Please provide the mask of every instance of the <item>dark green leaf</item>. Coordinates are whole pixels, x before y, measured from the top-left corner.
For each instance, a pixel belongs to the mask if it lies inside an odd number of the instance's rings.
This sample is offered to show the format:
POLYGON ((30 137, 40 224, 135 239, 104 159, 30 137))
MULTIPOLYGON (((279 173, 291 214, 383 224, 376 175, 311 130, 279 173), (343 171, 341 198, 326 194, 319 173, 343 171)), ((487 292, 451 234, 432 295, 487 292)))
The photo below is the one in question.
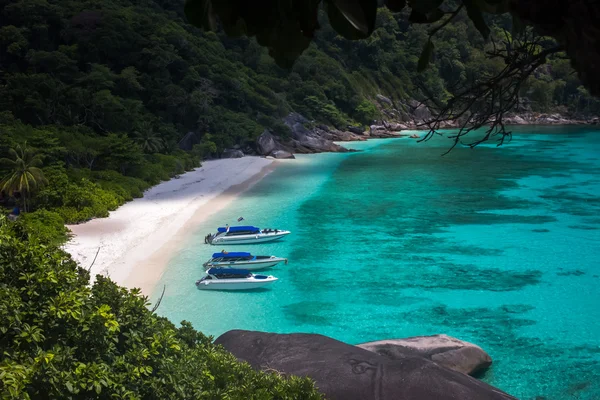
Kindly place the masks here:
POLYGON ((421 53, 418 63, 417 72, 421 72, 425 70, 429 64, 434 48, 434 44, 430 39, 425 45, 421 53))
POLYGON ((319 29, 318 16, 318 12, 320 0, 296 0, 293 4, 293 10, 296 15, 301 29, 304 35, 313 38, 315 30, 319 29))
POLYGON ((188 21, 194 26, 208 30, 216 30, 216 21, 213 13, 211 0, 185 0, 184 12, 188 21))
POLYGON ((329 0, 327 3, 327 13, 331 24, 335 31, 345 38, 352 40, 367 38, 371 34, 374 29, 377 9, 377 4, 376 0, 329 0))
POLYGON ((409 22, 416 23, 427 23, 427 15, 418 11, 414 9, 410 12, 412 13, 409 16, 409 22))
POLYGON ((475 0, 462 0, 467 10, 467 14, 470 19, 481 34, 487 40, 490 34, 490 30, 485 21, 483 17, 482 13, 480 9, 475 2, 475 0))
POLYGON ((526 27, 522 20, 515 14, 513 14, 512 17, 512 29, 511 33, 513 37, 521 34, 525 31, 525 27, 526 27))
POLYGON ((442 4, 444 0, 409 0, 408 5, 414 10, 416 10, 423 14, 427 14, 432 12, 442 4))
POLYGON ((413 9, 409 17, 409 21, 415 23, 433 23, 438 21, 446 14, 439 9, 435 9, 428 13, 423 13, 414 9, 413 9))
POLYGON ((403 10, 405 8, 406 4, 406 0, 387 0, 385 4, 388 9, 393 12, 399 12, 403 10))
POLYGON ((495 14, 503 14, 509 11, 510 7, 509 0, 476 0, 475 3, 479 7, 481 11, 488 13, 495 14))

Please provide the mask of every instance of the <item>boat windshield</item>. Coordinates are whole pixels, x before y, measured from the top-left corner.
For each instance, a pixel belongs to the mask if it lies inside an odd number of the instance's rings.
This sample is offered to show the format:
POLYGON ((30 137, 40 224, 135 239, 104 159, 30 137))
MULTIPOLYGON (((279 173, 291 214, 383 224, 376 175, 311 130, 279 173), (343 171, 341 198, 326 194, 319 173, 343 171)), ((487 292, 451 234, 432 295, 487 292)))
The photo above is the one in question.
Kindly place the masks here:
POLYGON ((252 276, 251 272, 248 270, 233 269, 221 268, 212 268, 207 271, 207 274, 211 275, 218 280, 223 279, 239 279, 248 278, 252 276))

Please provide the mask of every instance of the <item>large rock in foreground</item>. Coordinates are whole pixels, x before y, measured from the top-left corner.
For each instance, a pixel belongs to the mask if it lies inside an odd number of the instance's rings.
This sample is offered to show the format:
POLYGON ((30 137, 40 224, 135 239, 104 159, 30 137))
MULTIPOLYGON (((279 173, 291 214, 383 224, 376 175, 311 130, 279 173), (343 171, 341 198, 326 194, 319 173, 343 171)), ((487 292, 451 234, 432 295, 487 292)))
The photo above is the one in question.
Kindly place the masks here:
POLYGON ((467 342, 445 335, 435 335, 431 336, 421 336, 402 339, 385 340, 365 343, 357 345, 360 348, 374 352, 393 360, 399 360, 416 356, 426 358, 442 366, 452 370, 471 375, 486 369, 492 364, 492 359, 483 349, 474 344, 467 342))
POLYGON ((255 368, 308 377, 314 379, 318 388, 330 400, 419 400, 424 399, 447 400, 498 400, 515 399, 501 391, 462 373, 452 371, 421 357, 408 357, 398 360, 393 360, 369 351, 321 335, 307 334, 277 334, 251 331, 233 330, 221 335, 214 343, 222 345, 239 359, 247 362, 255 368))

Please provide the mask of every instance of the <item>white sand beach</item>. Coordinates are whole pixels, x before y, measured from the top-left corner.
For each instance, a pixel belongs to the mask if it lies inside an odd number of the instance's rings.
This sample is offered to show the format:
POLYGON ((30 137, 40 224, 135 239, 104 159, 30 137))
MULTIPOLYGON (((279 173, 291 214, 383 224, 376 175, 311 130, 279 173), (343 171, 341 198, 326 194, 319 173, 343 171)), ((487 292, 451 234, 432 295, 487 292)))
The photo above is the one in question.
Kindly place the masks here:
POLYGON ((127 203, 111 213, 108 218, 96 219, 83 224, 67 226, 75 236, 63 247, 85 268, 91 265, 99 248, 98 256, 91 270, 92 279, 98 274, 107 275, 118 284, 129 287, 139 287, 145 295, 151 295, 154 286, 161 276, 170 258, 174 254, 186 233, 204 219, 227 205, 239 194, 247 189, 271 171, 276 164, 275 160, 256 157, 245 157, 237 159, 223 159, 204 162, 200 168, 182 175, 178 178, 160 184, 146 191, 143 197, 127 203))

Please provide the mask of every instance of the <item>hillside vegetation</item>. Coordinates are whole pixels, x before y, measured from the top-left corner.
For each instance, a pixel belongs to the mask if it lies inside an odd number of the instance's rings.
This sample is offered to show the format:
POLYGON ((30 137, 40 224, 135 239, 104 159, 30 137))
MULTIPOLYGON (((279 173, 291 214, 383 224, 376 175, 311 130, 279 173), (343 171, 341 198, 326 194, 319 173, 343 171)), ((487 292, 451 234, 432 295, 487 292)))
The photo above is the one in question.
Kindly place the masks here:
MULTIPOLYGON (((24 144, 40 155, 47 184, 32 189, 31 208, 56 211, 68 224, 105 215, 120 204, 140 195, 149 186, 196 166, 202 158, 217 156, 233 145, 251 149, 265 127, 284 139, 291 131, 280 119, 293 110, 316 122, 343 128, 350 124, 367 124, 382 117, 374 99, 380 93, 400 105, 428 94, 443 102, 452 95, 451 88, 491 74, 502 68, 501 61, 486 59, 483 39, 464 14, 436 35, 434 65, 421 74, 416 73, 418 59, 427 36, 426 26, 409 24, 405 15, 393 15, 386 9, 380 9, 376 31, 365 41, 347 41, 336 34, 323 16, 316 40, 289 72, 278 68, 264 50, 248 38, 230 39, 211 33, 203 33, 186 23, 180 2, 141 0, 76 1, 40 0, 1 0, 0 66, 0 157, 10 157, 9 149, 24 144), (194 132, 198 141, 191 152, 180 151, 178 143, 187 132, 194 132)), ((572 73, 567 60, 556 58, 523 88, 533 110, 546 111, 559 108, 582 112, 595 112, 599 104, 590 98, 572 73)), ((493 29, 497 37, 510 23, 499 18, 493 29)))

